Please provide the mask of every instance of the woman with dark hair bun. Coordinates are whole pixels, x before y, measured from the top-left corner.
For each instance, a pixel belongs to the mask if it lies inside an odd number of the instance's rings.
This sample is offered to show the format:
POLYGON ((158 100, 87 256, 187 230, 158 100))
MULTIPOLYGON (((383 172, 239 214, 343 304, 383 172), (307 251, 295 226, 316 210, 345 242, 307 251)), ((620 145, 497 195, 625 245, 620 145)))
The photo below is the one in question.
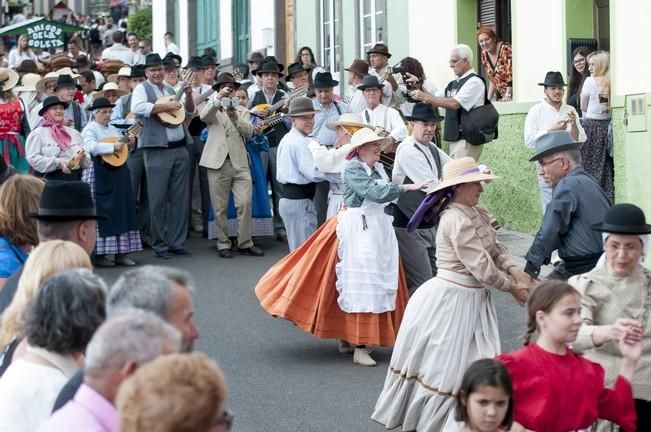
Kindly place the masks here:
POLYGON ((581 88, 585 79, 589 74, 587 66, 587 57, 590 53, 590 51, 587 47, 581 46, 573 50, 571 59, 572 65, 569 76, 569 82, 567 94, 567 104, 575 108, 580 117, 582 117, 582 113, 580 103, 581 88))

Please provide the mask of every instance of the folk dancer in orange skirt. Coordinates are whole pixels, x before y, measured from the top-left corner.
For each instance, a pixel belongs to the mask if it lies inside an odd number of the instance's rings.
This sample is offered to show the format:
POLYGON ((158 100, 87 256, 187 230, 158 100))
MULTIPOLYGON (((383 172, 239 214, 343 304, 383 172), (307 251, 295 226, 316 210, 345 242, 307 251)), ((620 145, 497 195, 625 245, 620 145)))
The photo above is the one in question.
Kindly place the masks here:
POLYGON ((377 363, 370 357, 367 345, 393 346, 408 298, 406 283, 399 262, 397 241, 392 226, 392 217, 384 213, 384 207, 405 191, 420 189, 426 185, 396 185, 391 183, 379 160, 381 137, 365 127, 354 134, 348 162, 343 172, 345 208, 329 220, 302 245, 279 262, 264 275, 256 287, 256 293, 263 307, 272 315, 290 320, 303 330, 319 338, 334 338, 339 340, 339 348, 342 353, 354 353, 353 361, 364 366, 373 366, 377 363))

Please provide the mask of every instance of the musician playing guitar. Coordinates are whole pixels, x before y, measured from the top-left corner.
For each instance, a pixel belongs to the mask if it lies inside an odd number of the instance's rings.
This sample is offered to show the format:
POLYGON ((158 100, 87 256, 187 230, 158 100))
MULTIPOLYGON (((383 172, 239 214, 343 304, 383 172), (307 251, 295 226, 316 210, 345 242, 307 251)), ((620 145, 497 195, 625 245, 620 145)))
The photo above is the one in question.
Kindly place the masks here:
POLYGON ((184 82, 185 101, 174 99, 168 102, 156 102, 160 98, 176 94, 174 89, 163 83, 164 76, 162 61, 157 53, 147 54, 145 62, 145 74, 148 79, 134 89, 132 99, 132 112, 142 121, 144 126, 139 138, 139 145, 143 149, 151 218, 152 248, 159 259, 168 259, 172 256, 188 256, 192 255, 184 247, 189 225, 189 168, 190 164, 187 146, 190 137, 183 124, 172 126, 159 120, 157 114, 168 113, 176 113, 181 107, 185 109, 184 120, 189 120, 194 116, 195 110, 190 83, 184 82))
POLYGON ((93 164, 83 172, 82 179, 89 184, 96 203, 97 212, 107 218, 98 221, 95 265, 107 267, 118 265, 132 266, 136 264, 127 254, 143 249, 142 248, 135 210, 135 202, 128 165, 124 163, 116 168, 103 162, 101 155, 120 153, 125 145, 132 146, 135 141, 134 136, 120 142, 114 139, 122 136, 122 131, 109 124, 114 104, 104 97, 97 97, 88 109, 93 114, 93 118, 82 131, 84 150, 92 156, 93 164))
MULTIPOLYGON (((284 226, 282 220, 279 215, 278 206, 281 196, 281 184, 277 182, 276 178, 277 156, 277 148, 282 138, 289 132, 289 128, 285 122, 282 122, 267 130, 266 135, 269 141, 270 152, 261 154, 261 155, 266 172, 272 188, 274 221, 274 230, 278 240, 286 242, 287 238, 284 226)), ((263 104, 272 105, 277 103, 285 98, 285 92, 278 88, 279 80, 283 75, 282 72, 283 66, 271 61, 268 61, 261 64, 259 68, 253 72, 258 78, 258 84, 262 88, 254 95, 249 104, 249 109, 263 104)), ((265 118, 271 114, 268 110, 253 109, 251 112, 254 116, 265 118)), ((288 101, 281 108, 282 112, 286 113, 288 108, 288 101)))

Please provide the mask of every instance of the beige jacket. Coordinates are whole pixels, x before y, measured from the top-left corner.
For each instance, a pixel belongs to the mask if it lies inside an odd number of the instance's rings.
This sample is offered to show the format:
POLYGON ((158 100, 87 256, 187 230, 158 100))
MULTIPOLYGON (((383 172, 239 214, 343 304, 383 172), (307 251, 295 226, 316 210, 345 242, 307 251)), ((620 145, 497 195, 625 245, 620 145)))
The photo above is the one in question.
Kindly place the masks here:
MULTIPOLYGON (((582 294, 582 304, 581 313, 583 324, 573 347, 575 351, 584 353, 587 358, 602 365, 606 372, 606 385, 612 385, 619 372, 621 364, 621 355, 616 341, 610 341, 596 348, 591 338, 595 326, 613 324, 618 318, 625 318, 641 320, 645 308, 651 308, 651 296, 648 292, 651 288, 651 272, 640 264, 633 275, 625 278, 614 276, 605 264, 585 274, 572 277, 568 282, 582 294)), ((651 400, 651 315, 646 324, 642 346, 642 356, 637 366, 633 380, 634 396, 639 399, 651 400)))
POLYGON ((200 117, 208 126, 208 136, 199 165, 211 169, 220 169, 229 156, 233 168, 237 170, 249 170, 249 163, 244 142, 251 136, 253 129, 248 111, 244 107, 237 106, 238 118, 236 123, 230 120, 226 112, 220 110, 211 103, 208 103, 201 112, 200 117))

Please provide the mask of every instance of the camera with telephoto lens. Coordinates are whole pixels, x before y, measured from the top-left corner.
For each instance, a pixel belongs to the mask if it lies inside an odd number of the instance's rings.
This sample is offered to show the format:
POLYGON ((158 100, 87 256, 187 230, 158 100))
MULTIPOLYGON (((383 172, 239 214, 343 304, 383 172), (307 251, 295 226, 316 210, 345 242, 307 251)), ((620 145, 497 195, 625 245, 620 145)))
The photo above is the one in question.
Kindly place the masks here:
POLYGON ((400 74, 404 76, 405 76, 406 72, 406 70, 404 67, 398 66, 392 66, 394 67, 390 67, 390 72, 393 74, 400 74))

